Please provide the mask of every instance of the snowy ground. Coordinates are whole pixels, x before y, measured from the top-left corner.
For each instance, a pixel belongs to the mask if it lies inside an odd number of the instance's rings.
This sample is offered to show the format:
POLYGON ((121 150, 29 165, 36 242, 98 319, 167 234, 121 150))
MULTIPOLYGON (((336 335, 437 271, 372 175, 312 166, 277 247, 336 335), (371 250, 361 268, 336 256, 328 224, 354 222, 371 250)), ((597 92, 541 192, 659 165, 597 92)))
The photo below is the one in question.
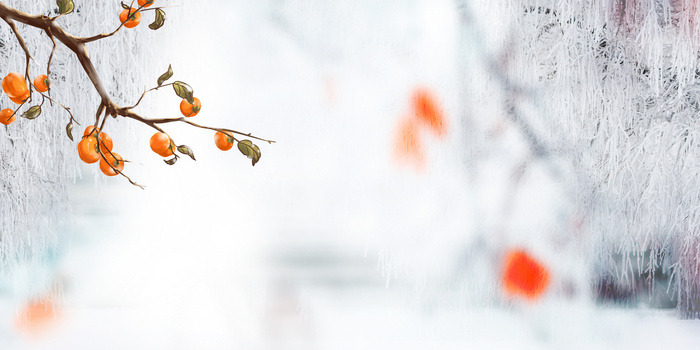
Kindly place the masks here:
MULTIPOLYGON (((408 276, 396 278, 389 284, 377 267, 377 256, 348 246, 340 239, 330 242, 308 236, 287 240, 285 250, 269 240, 277 235, 233 220, 231 226, 215 223, 205 229, 187 226, 189 219, 141 220, 139 230, 126 223, 127 229, 120 229, 123 213, 93 211, 104 196, 90 197, 93 186, 76 187, 77 226, 68 249, 58 259, 54 277, 60 281, 63 297, 57 306, 55 319, 50 318, 40 330, 30 333, 13 325, 14 317, 23 303, 3 293, 0 349, 14 349, 354 349, 358 348, 447 349, 651 349, 660 348, 693 349, 700 340, 700 321, 679 321, 674 312, 645 309, 605 309, 590 304, 545 300, 534 305, 518 303, 464 307, 434 306, 434 301, 417 298, 413 284, 408 276)), ((206 206, 206 199, 185 193, 181 198, 165 197, 176 207, 188 202, 192 207, 206 206)), ((106 197, 116 197, 121 187, 117 185, 100 189, 106 197)), ((150 200, 164 197, 159 191, 151 189, 144 195, 150 200)), ((145 208, 134 205, 128 212, 134 217, 145 208)), ((110 210, 126 203, 120 200, 107 206, 110 210)), ((160 216, 160 211, 147 214, 160 216)))
MULTIPOLYGON (((148 150, 147 142, 134 146, 131 176, 149 187, 144 192, 117 178, 95 188, 89 180, 76 184, 73 199, 75 222, 50 265, 26 266, 0 288, 0 349, 484 349, 693 349, 700 341, 699 321, 679 321, 673 312, 644 309, 605 309, 594 305, 583 287, 576 298, 566 298, 553 291, 535 304, 505 301, 496 289, 488 254, 474 248, 486 226, 476 226, 477 219, 498 223, 501 199, 509 197, 509 164, 523 152, 516 143, 508 144, 471 174, 464 163, 467 145, 460 90, 465 61, 454 2, 425 0, 333 2, 267 0, 226 2, 223 6, 182 7, 195 21, 207 19, 211 25, 183 31, 182 43, 198 50, 172 58, 176 75, 192 85, 204 106, 198 121, 211 125, 224 125, 278 141, 273 145, 259 143, 263 156, 255 167, 234 150, 223 154, 213 147, 211 134, 173 127, 172 132, 196 151, 197 163, 183 159, 170 168, 148 150), (391 156, 397 122, 407 113, 411 89, 426 85, 439 95, 451 125, 446 139, 424 138, 428 162, 422 171, 396 163, 391 156), (14 325, 15 315, 28 301, 14 296, 33 293, 16 289, 30 279, 36 289, 58 291, 57 312, 40 332, 28 334, 14 325), (469 256, 476 256, 474 265, 463 265, 469 256), (468 179, 479 179, 476 189, 468 179)), ((527 208, 523 217, 536 218, 556 204, 557 189, 544 181, 523 189, 513 206, 527 208)), ((543 238, 529 235, 540 227, 519 217, 508 224, 527 233, 513 239, 539 249, 557 273, 587 279, 568 267, 580 261, 557 261, 558 253, 541 244, 543 238)), ((137 129, 147 141, 151 131, 137 129)))

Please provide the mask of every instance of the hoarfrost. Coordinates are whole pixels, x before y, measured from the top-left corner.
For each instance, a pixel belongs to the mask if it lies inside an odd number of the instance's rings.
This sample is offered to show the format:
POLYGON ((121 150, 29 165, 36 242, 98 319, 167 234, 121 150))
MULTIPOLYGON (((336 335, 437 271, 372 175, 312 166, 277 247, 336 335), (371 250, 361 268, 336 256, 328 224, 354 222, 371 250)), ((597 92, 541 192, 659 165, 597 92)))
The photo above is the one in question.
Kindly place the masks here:
MULTIPOLYGON (((55 244, 60 233, 70 221, 69 188, 72 182, 81 177, 75 143, 67 138, 65 128, 69 120, 68 114, 56 105, 49 107, 47 102, 40 117, 30 121, 19 118, 15 123, 1 128, 0 135, 0 266, 5 268, 25 259, 39 259, 46 250, 55 244)), ((135 101, 146 85, 151 85, 160 70, 168 65, 163 57, 165 38, 173 37, 173 25, 156 32, 151 31, 123 30, 113 37, 88 44, 88 52, 109 93, 117 105, 135 101)), ((57 50, 51 65, 52 97, 70 109, 81 125, 75 125, 73 133, 76 138, 85 126, 92 124, 100 98, 73 53, 57 41, 57 50)), ((75 11, 56 20, 68 33, 78 36, 87 36, 110 31, 118 26, 118 14, 122 10, 117 1, 75 0, 75 11)), ((16 23, 34 59, 30 64, 30 77, 45 73, 52 46, 51 40, 40 30, 16 23)), ((5 76, 8 72, 25 72, 25 56, 10 28, 3 23, 0 27, 0 75, 5 76)), ((7 0, 5 4, 27 13, 55 16, 57 7, 55 1, 49 0, 24 1, 20 0, 7 0)), ((128 144, 134 141, 126 124, 108 121, 110 134, 128 144)), ((5 109, 14 106, 6 97, 1 97, 5 109)))
MULTIPOLYGON (((598 273, 610 274, 619 283, 630 283, 641 274, 653 275, 657 271, 673 275, 672 290, 679 302, 679 309, 684 316, 697 317, 700 304, 700 233, 698 229, 700 204, 698 167, 700 131, 700 66, 698 60, 700 32, 700 19, 693 1, 656 1, 494 1, 462 2, 465 26, 475 26, 484 32, 481 43, 483 69, 490 72, 490 79, 504 79, 502 84, 487 83, 485 95, 503 96, 512 108, 501 111, 501 118, 512 118, 534 157, 561 171, 558 182, 567 184, 577 213, 584 219, 586 236, 576 240, 588 249, 589 263, 598 267, 598 273), (483 17, 496 20, 488 22, 483 17)), ((475 126, 484 121, 470 120, 475 126)), ((479 79, 472 74, 471 83, 479 79)), ((470 159, 479 155, 474 150, 470 159)))

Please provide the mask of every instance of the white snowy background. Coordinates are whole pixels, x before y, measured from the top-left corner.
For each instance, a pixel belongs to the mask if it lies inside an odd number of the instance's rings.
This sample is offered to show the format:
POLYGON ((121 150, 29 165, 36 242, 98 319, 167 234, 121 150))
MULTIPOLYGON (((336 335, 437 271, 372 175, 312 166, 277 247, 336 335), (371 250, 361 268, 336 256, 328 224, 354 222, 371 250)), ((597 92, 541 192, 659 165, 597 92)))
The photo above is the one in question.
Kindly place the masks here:
MULTIPOLYGON (((161 31, 172 31, 163 57, 152 52, 158 65, 172 63, 176 78, 190 84, 204 105, 197 122, 228 127, 277 141, 273 146, 258 141, 263 157, 255 167, 234 149, 222 153, 214 147, 212 133, 169 125, 171 136, 193 148, 198 162, 182 159, 170 168, 147 148, 151 129, 121 121, 113 127, 130 136, 128 141, 114 140, 122 155, 139 163, 127 163, 128 174, 148 188, 141 191, 120 178, 93 181, 94 167, 81 166, 82 176, 69 191, 74 220, 60 236, 48 262, 24 264, 10 272, 0 285, 0 349, 604 349, 694 349, 700 342, 700 322, 680 320, 673 310, 602 307, 592 301, 591 240, 569 240, 561 233, 575 216, 566 166, 533 160, 517 128, 504 121, 501 96, 489 94, 499 89, 483 58, 509 33, 508 24, 484 3, 469 3, 471 20, 465 23, 463 3, 449 0, 319 1, 305 0, 167 2, 169 21, 161 31), (393 152, 397 124, 409 111, 411 90, 426 86, 437 95, 448 119, 449 131, 442 140, 421 134, 427 157, 424 170, 396 163, 393 152), (505 299, 498 287, 499 256, 510 247, 527 247, 552 270, 553 283, 537 303, 505 299), (55 319, 39 334, 27 334, 13 324, 17 314, 30 298, 48 291, 57 294, 55 319)), ((177 99, 167 90, 149 99, 143 113, 156 117, 177 114, 177 99)), ((134 40, 153 34, 142 25, 134 40)), ((538 114, 539 103, 534 103, 525 114, 538 114)), ((153 81, 163 70, 153 62, 153 81)))

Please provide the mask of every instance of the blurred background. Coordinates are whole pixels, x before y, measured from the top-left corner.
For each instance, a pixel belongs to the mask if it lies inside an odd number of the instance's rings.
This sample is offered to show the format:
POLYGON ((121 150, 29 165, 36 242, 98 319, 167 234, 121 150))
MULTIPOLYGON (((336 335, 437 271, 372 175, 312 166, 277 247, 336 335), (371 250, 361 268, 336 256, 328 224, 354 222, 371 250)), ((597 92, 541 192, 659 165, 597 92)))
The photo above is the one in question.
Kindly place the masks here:
MULTIPOLYGON (((586 237, 585 219, 571 199, 576 190, 571 169, 545 154, 534 135, 540 125, 523 126, 517 118, 508 118, 509 104, 518 99, 505 75, 491 64, 509 60, 488 49, 507 35, 507 23, 482 2, 407 0, 332 2, 308 0, 209 1, 179 4, 168 2, 168 39, 161 48, 139 47, 150 54, 148 87, 170 62, 177 78, 190 84, 204 106, 194 122, 230 128, 275 141, 274 145, 256 141, 263 155, 255 167, 235 149, 223 153, 213 146, 213 133, 179 125, 166 125, 170 135, 193 148, 197 162, 182 158, 172 167, 148 149, 152 129, 126 121, 109 121, 116 149, 130 161, 124 171, 147 189, 141 190, 119 177, 105 179, 95 167, 80 164, 80 174, 67 193, 72 215, 58 229, 56 244, 46 249, 41 259, 32 259, 6 270, 0 284, 0 349, 465 349, 503 349, 690 348, 700 340, 700 322, 678 320, 671 300, 596 290, 595 251, 599 246, 586 237)), ((138 112, 151 117, 177 116, 179 99, 168 90, 148 96, 138 112)), ((522 106, 523 116, 539 113, 540 103, 522 106)), ((153 34, 144 27, 135 28, 134 41, 153 34)))

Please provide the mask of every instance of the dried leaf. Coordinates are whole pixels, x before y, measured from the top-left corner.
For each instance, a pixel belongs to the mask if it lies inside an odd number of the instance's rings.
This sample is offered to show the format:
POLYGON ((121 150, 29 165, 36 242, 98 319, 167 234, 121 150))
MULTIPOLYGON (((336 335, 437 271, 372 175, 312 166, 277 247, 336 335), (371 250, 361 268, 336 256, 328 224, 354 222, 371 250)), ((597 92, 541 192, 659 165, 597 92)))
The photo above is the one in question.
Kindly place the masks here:
POLYGON ((196 160, 193 153, 192 149, 189 146, 185 145, 179 145, 181 146, 177 146, 177 150, 181 153, 189 156, 194 160, 196 160))
POLYGON ((73 128, 73 124, 72 119, 66 126, 66 132, 71 141, 74 141, 72 133, 73 128))
POLYGON ((162 9, 158 8, 154 11, 156 11, 155 18, 154 22, 149 25, 149 29, 156 30, 160 28, 164 25, 165 19, 165 13, 162 9))
POLYGON ((171 66, 172 65, 169 65, 168 70, 159 77, 157 81, 158 85, 159 86, 160 86, 166 81, 172 77, 173 73, 171 66))

